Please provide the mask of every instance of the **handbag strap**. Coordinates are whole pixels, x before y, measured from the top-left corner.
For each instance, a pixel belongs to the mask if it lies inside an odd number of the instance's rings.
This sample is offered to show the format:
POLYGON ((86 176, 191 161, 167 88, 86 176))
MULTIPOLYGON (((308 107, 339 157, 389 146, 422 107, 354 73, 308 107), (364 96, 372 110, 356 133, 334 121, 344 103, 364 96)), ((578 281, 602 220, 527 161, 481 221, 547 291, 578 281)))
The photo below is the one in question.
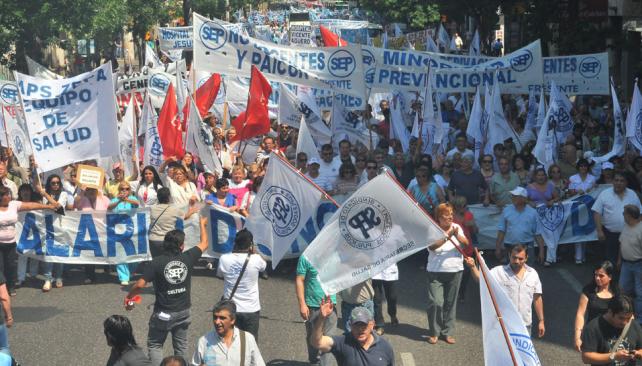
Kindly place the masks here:
POLYGON ((231 292, 228 300, 232 299, 239 285, 244 273, 245 272, 250 259, 251 253, 248 253, 238 278, 237 279, 235 284, 231 292))
POLYGON ((170 206, 168 205, 159 215, 150 226, 148 230, 148 232, 151 232, 152 229, 160 218, 170 206))

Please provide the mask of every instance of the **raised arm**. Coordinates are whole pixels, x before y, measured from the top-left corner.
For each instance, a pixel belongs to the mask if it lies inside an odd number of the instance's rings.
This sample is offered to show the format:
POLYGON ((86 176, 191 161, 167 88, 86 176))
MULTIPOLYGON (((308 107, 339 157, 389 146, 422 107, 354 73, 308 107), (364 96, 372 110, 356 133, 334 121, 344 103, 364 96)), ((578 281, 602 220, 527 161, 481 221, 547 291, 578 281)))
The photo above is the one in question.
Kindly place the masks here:
POLYGON ((313 329, 310 338, 310 343, 313 347, 317 349, 323 353, 329 352, 334 344, 333 338, 323 335, 323 325, 326 319, 333 311, 333 306, 331 298, 329 296, 324 299, 322 299, 319 311, 319 315, 316 319, 313 325, 313 329))
POLYGON ((206 230, 208 219, 207 221, 207 217, 201 217, 200 220, 200 239, 201 239, 198 245, 197 245, 202 252, 206 251, 209 245, 208 237, 207 232, 207 228, 206 230))

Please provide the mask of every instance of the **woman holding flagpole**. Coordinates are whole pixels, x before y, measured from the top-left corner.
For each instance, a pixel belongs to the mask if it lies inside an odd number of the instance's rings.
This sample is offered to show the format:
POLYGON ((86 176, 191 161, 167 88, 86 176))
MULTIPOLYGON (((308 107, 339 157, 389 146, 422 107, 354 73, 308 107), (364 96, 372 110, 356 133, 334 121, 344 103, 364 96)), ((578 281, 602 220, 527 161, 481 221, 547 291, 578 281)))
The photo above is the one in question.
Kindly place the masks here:
POLYGON ((457 297, 463 271, 463 257, 457 245, 468 246, 469 242, 465 236, 462 228, 457 224, 453 222, 453 207, 448 203, 441 203, 435 209, 435 214, 440 228, 445 232, 446 236, 428 247, 427 277, 428 287, 428 306, 427 310, 429 334, 427 340, 429 344, 436 344, 439 337, 449 344, 454 344, 456 340, 453 336, 455 324, 457 297), (454 236, 456 241, 452 240, 454 236))

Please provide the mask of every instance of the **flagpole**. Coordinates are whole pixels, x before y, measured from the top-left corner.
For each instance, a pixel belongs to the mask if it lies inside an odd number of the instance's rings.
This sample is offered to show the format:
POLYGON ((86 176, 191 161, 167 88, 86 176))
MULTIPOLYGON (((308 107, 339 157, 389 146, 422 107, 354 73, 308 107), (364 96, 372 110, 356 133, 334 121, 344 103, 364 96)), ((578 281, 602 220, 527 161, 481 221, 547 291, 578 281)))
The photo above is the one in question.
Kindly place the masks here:
MULTIPOLYGON (((2 116, 3 126, 6 138, 7 143, 7 147, 11 146, 10 145, 9 141, 9 137, 7 129, 6 120, 4 116, 4 111, 5 107, 2 105, 0 105, 2 116)), ((13 106, 15 113, 17 113, 17 110, 15 105, 13 106)))
POLYGON ((336 207, 340 206, 331 196, 315 183, 307 177, 304 175, 297 169, 286 159, 277 154, 273 153, 273 155, 280 159, 280 160, 286 164, 286 166, 313 185, 315 188, 325 195, 326 198, 333 203, 336 207))
MULTIPOLYGON (((519 366, 516 359, 513 348, 512 341, 511 341, 507 330, 504 323, 501 313, 497 304, 495 296, 492 289, 486 276, 486 272, 482 268, 481 272, 482 276, 487 288, 495 311, 497 319, 500 325, 506 343, 511 356, 512 361, 514 366, 519 366)), ((481 264, 480 255, 478 250, 475 247, 474 249, 477 261, 481 264)))

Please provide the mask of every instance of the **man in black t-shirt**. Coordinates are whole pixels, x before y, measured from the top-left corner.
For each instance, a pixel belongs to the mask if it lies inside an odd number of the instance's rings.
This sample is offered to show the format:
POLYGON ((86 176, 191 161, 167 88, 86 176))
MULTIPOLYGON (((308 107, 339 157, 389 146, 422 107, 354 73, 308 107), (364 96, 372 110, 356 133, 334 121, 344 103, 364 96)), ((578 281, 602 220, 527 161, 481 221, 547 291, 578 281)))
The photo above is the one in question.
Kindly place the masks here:
POLYGON ((633 304, 628 297, 621 295, 616 295, 609 301, 607 313, 592 320, 584 328, 582 334, 582 360, 584 364, 599 365, 634 366, 637 360, 642 359, 642 327, 632 318, 634 311, 633 304), (625 327, 630 321, 631 325, 620 342, 618 341, 625 327))
POLYGON ((147 266, 144 275, 134 285, 125 298, 125 306, 127 310, 132 310, 134 306, 134 299, 149 282, 153 283, 156 299, 153 313, 150 317, 147 343, 149 355, 153 365, 159 365, 162 360, 163 345, 168 333, 172 332, 172 342, 175 355, 184 356, 188 348, 187 332, 190 322, 191 292, 191 276, 194 265, 208 247, 208 240, 206 230, 207 218, 201 216, 200 225, 201 241, 197 246, 183 252, 185 234, 179 230, 172 230, 166 234, 163 244, 163 254, 152 259, 151 265, 147 266))

